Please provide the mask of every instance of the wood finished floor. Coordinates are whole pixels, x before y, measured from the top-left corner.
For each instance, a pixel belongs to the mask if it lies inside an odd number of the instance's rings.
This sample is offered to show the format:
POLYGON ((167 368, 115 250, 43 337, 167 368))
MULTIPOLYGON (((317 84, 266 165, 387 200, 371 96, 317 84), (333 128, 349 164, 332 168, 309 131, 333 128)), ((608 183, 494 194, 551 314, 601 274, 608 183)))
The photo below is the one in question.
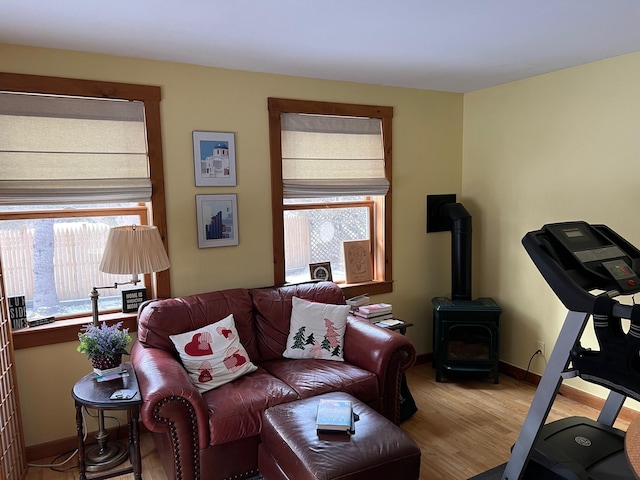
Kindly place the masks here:
MULTIPOLYGON (((511 447, 517 437, 535 391, 534 387, 502 374, 498 385, 489 380, 468 380, 435 382, 435 375, 430 363, 414 366, 407 374, 409 386, 419 411, 400 426, 420 445, 422 453, 421 480, 464 480, 507 461, 511 447)), ((55 469, 30 466, 27 480, 78 480, 77 459, 75 455, 67 464, 55 469)), ((150 436, 146 434, 142 436, 143 480, 167 480, 150 436)), ((558 395, 549 417, 549 421, 576 415, 596 419, 599 411, 558 395)), ((629 423, 619 419, 615 426, 625 431, 629 423)), ((132 474, 113 477, 122 480, 133 480, 132 474)), ((34 463, 51 463, 54 459, 45 459, 34 463)))

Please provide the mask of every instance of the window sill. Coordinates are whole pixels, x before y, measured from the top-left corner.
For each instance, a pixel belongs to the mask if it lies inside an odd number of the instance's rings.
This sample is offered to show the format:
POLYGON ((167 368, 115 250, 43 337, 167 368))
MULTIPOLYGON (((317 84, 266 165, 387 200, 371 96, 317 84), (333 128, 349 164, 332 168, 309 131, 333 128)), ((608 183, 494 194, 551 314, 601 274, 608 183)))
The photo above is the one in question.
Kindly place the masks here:
MULTIPOLYGON (((63 320, 57 320, 52 323, 35 327, 29 327, 12 331, 13 345, 14 349, 30 348, 35 347, 78 340, 78 334, 84 325, 92 322, 92 316, 63 320)), ((116 312, 118 313, 100 314, 100 321, 106 321, 110 323, 121 321, 123 322, 123 328, 128 328, 130 333, 137 331, 137 313, 128 313, 116 312)))
MULTIPOLYGON (((78 334, 83 326, 92 322, 91 316, 63 320, 57 320, 52 323, 35 327, 30 327, 12 331, 13 345, 14 349, 23 349, 78 340, 78 334)), ((346 298, 364 294, 375 295, 393 292, 393 283, 389 281, 373 281, 354 284, 344 284, 340 285, 346 298)), ((108 314, 100 314, 100 321, 105 320, 110 323, 119 321, 123 321, 123 327, 128 328, 130 333, 137 332, 137 313, 127 313, 117 312, 108 314)))
POLYGON ((366 282, 355 284, 345 284, 339 285, 342 289, 345 298, 350 298, 359 295, 367 294, 369 296, 393 292, 393 282, 389 281, 372 281, 370 282, 366 282))

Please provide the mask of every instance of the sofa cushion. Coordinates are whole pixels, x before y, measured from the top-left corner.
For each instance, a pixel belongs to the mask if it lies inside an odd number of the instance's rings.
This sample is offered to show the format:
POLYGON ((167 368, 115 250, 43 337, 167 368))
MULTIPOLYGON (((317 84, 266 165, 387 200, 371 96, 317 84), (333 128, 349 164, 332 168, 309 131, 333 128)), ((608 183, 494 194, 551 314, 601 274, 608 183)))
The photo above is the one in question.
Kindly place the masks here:
POLYGON ((377 409, 380 395, 377 376, 371 372, 345 362, 337 362, 315 359, 303 359, 299 360, 283 359, 262 362, 261 367, 291 387, 302 398, 308 397, 332 391, 341 391, 349 393, 377 409))
POLYGON ((256 371, 218 388, 204 393, 203 397, 209 412, 210 445, 219 445, 260 434, 262 423, 262 412, 268 407, 295 400, 300 398, 296 392, 282 381, 269 373, 259 366, 256 371))
POLYGON ((201 393, 220 386, 253 371, 257 368, 251 361, 244 347, 241 343, 235 326, 234 317, 230 314, 222 320, 190 332, 170 336, 180 356, 183 365, 192 380, 201 393))
POLYGON ((172 352, 177 357, 177 352, 169 336, 195 330, 233 313, 240 340, 253 362, 257 361, 259 355, 258 351, 252 301, 247 289, 230 289, 226 290, 175 298, 150 301, 142 307, 138 315, 138 339, 143 345, 162 349, 172 352))
POLYGON ((340 287, 330 281, 287 286, 276 288, 260 288, 249 290, 253 301, 255 312, 257 341, 260 354, 260 360, 253 360, 259 363, 268 360, 281 358, 286 346, 289 331, 292 307, 292 298, 295 296, 306 300, 330 304, 345 304, 344 296, 340 287))
POLYGON ((289 333, 286 347, 282 357, 294 359, 311 358, 330 360, 343 361, 344 334, 346 329, 347 317, 350 309, 349 305, 335 305, 308 301, 294 296, 292 300, 292 310, 289 333))

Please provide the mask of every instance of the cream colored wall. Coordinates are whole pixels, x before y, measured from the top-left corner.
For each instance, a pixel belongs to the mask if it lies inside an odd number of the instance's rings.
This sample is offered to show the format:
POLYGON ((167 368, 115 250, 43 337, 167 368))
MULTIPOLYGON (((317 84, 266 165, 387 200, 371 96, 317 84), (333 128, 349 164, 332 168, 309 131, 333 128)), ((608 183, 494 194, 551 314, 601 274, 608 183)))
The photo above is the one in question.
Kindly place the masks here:
MULTIPOLYGON (((408 332, 419 353, 431 352, 431 296, 450 294, 449 236, 442 234, 425 234, 425 198, 428 193, 460 193, 462 149, 462 95, 458 94, 242 72, 162 62, 5 45, 0 44, 0 71, 157 85, 161 86, 163 98, 161 104, 169 248, 172 292, 181 295, 226 288, 265 286, 273 283, 267 97, 384 105, 394 107, 393 136, 393 260, 394 292, 374 299, 393 303, 396 315, 417 325, 408 332), (192 130, 235 132, 238 187, 194 187, 192 130), (239 246, 198 249, 196 235, 195 194, 234 193, 238 194, 239 246)), ((90 370, 88 361, 75 351, 75 342, 16 351, 16 358, 26 445, 35 445, 75 435, 75 418, 70 392, 74 382, 90 370)))
MULTIPOLYGON (((567 311, 547 285, 521 245, 521 239, 528 231, 537 230, 547 223, 575 220, 606 224, 636 245, 640 245, 640 223, 637 217, 640 195, 638 186, 640 150, 640 52, 470 93, 464 97, 464 129, 462 196, 474 216, 475 295, 494 296, 504 309, 501 332, 501 360, 524 369, 537 347, 536 340, 544 341, 548 358, 567 311)), ((569 384, 600 394, 605 391, 576 379, 569 384)), ((546 363, 537 356, 531 365, 533 372, 542 373, 546 363)), ((590 325, 585 338, 588 346, 597 347, 590 325)))

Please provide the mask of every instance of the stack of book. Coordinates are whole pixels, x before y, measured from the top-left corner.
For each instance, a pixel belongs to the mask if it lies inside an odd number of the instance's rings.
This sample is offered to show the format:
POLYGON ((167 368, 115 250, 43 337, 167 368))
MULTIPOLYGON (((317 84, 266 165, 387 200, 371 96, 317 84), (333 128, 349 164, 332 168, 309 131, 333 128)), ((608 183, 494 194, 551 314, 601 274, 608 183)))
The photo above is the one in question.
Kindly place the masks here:
POLYGON ((370 300, 367 294, 363 294, 347 299, 346 302, 350 307, 350 310, 352 314, 356 312, 359 307, 368 305, 370 304, 370 300))
POLYGON ((317 410, 316 427, 318 433, 341 432, 355 434, 355 422, 359 417, 353 412, 353 406, 351 401, 346 400, 320 399, 317 410))
POLYGON ((392 308, 392 304, 382 303, 373 304, 365 305, 358 307, 353 313, 354 316, 365 319, 373 323, 378 322, 382 320, 391 319, 393 318, 392 308))

